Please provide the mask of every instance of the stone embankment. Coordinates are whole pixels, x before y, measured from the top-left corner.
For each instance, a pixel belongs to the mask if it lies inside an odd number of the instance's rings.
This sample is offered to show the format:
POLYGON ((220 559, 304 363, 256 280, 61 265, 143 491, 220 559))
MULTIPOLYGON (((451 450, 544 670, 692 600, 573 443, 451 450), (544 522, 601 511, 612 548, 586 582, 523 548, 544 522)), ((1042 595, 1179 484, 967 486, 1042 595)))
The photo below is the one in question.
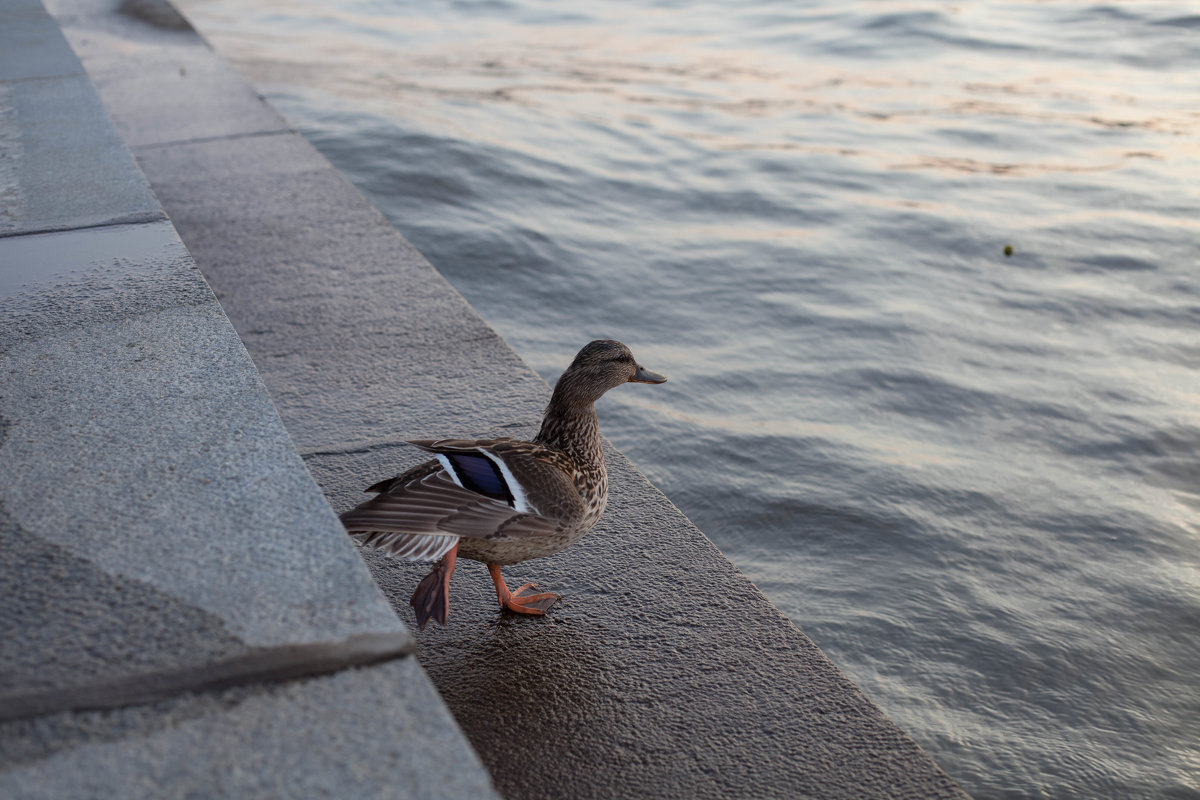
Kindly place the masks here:
POLYGON ((8 798, 223 796, 470 797, 543 798, 963 797, 962 792, 617 451, 608 451, 613 491, 606 519, 581 545, 553 558, 512 568, 511 580, 535 579, 565 596, 545 620, 500 617, 484 570, 460 568, 450 626, 413 635, 405 628, 408 595, 424 568, 356 554, 334 516, 359 500, 362 487, 415 463, 408 437, 529 434, 535 427, 549 389, 385 219, 172 11, 149 0, 51 0, 9 0, 0 7, 0 577, 0 796, 8 798))

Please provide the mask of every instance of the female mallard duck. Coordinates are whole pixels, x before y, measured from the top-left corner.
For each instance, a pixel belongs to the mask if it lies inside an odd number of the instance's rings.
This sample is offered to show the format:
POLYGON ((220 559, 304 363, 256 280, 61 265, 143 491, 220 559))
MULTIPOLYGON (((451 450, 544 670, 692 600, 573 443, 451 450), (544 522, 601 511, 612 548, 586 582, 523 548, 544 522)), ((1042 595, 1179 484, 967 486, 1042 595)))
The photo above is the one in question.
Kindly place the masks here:
POLYGON ((542 615, 560 596, 552 593, 524 594, 536 584, 526 584, 510 593, 501 574, 501 567, 558 552, 581 538, 599 520, 607 501, 607 480, 594 402, 608 390, 626 382, 661 383, 667 379, 640 366, 624 343, 600 339, 585 346, 558 380, 538 434, 532 441, 516 441, 508 438, 485 440, 421 440, 409 442, 436 457, 394 478, 378 482, 365 491, 380 493, 339 517, 350 535, 390 556, 415 561, 440 561, 418 586, 411 599, 420 629, 432 618, 444 625, 448 615, 450 579, 458 556, 486 563, 493 579, 501 607, 520 614, 542 615))

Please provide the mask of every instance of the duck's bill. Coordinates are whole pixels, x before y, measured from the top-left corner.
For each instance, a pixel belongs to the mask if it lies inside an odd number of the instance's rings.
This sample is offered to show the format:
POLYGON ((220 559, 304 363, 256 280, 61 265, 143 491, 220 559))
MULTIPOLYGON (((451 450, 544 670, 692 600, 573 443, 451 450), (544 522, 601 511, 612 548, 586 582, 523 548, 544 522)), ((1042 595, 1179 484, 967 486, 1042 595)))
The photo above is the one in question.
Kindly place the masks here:
POLYGON ((638 365, 635 375, 629 379, 629 382, 635 382, 655 384, 660 384, 667 381, 666 376, 646 369, 638 365))

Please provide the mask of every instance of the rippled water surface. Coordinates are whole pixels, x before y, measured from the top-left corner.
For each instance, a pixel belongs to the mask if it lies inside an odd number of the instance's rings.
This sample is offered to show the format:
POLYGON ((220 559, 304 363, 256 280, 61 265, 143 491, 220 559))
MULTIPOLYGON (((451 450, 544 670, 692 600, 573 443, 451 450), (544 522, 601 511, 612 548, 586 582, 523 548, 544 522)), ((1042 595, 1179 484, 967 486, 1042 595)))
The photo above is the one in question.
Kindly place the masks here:
POLYGON ((193 21, 429 258, 548 381, 590 337, 619 337, 671 383, 612 392, 601 404, 604 429, 774 601, 977 798, 1200 797, 1200 201, 1200 6, 1194 3, 932 2, 411 2, 376 0, 182 0, 193 21))

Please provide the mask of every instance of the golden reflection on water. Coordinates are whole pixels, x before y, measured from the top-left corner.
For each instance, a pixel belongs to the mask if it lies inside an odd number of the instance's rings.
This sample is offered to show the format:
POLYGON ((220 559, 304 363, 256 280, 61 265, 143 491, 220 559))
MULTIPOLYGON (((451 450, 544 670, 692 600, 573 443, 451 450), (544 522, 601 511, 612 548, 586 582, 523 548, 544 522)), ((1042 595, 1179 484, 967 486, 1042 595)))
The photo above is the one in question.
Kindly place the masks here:
MULTIPOLYGON (((221 3, 193 1, 183 5, 205 16, 205 31, 253 82, 281 88, 296 83, 442 127, 460 128, 462 135, 520 147, 519 125, 487 109, 505 105, 615 124, 647 127, 720 151, 793 151, 868 160, 891 169, 988 174, 1003 177, 1118 171, 1141 159, 1165 160, 1200 177, 1200 113, 1192 105, 1192 86, 1183 78, 1117 66, 1047 68, 1043 61, 1026 66, 1009 55, 982 52, 967 63, 922 63, 899 69, 890 61, 873 71, 815 62, 803 56, 719 46, 711 35, 641 34, 610 19, 584 25, 554 24, 552 37, 537 28, 492 17, 470 26, 432 16, 363 15, 325 3, 314 3, 320 24, 303 27, 303 42, 290 35, 270 36, 268 23, 246 36, 233 16, 244 12, 221 3), (937 131, 985 118, 993 128, 1007 119, 1056 131, 1057 142, 1035 161, 1028 158, 1030 146, 1012 150, 1002 142, 963 140, 949 151, 943 137, 936 152, 922 152, 937 131), (1121 151, 1071 146, 1072 128, 1139 129, 1156 135, 1153 150, 1121 151), (903 128, 874 137, 860 135, 850 147, 828 133, 840 120, 903 128), (739 116, 757 120, 754 126, 737 126, 739 116), (819 140, 809 135, 816 128, 825 132, 819 140)), ((259 16, 300 15, 294 2, 276 2, 257 9, 259 16)))

